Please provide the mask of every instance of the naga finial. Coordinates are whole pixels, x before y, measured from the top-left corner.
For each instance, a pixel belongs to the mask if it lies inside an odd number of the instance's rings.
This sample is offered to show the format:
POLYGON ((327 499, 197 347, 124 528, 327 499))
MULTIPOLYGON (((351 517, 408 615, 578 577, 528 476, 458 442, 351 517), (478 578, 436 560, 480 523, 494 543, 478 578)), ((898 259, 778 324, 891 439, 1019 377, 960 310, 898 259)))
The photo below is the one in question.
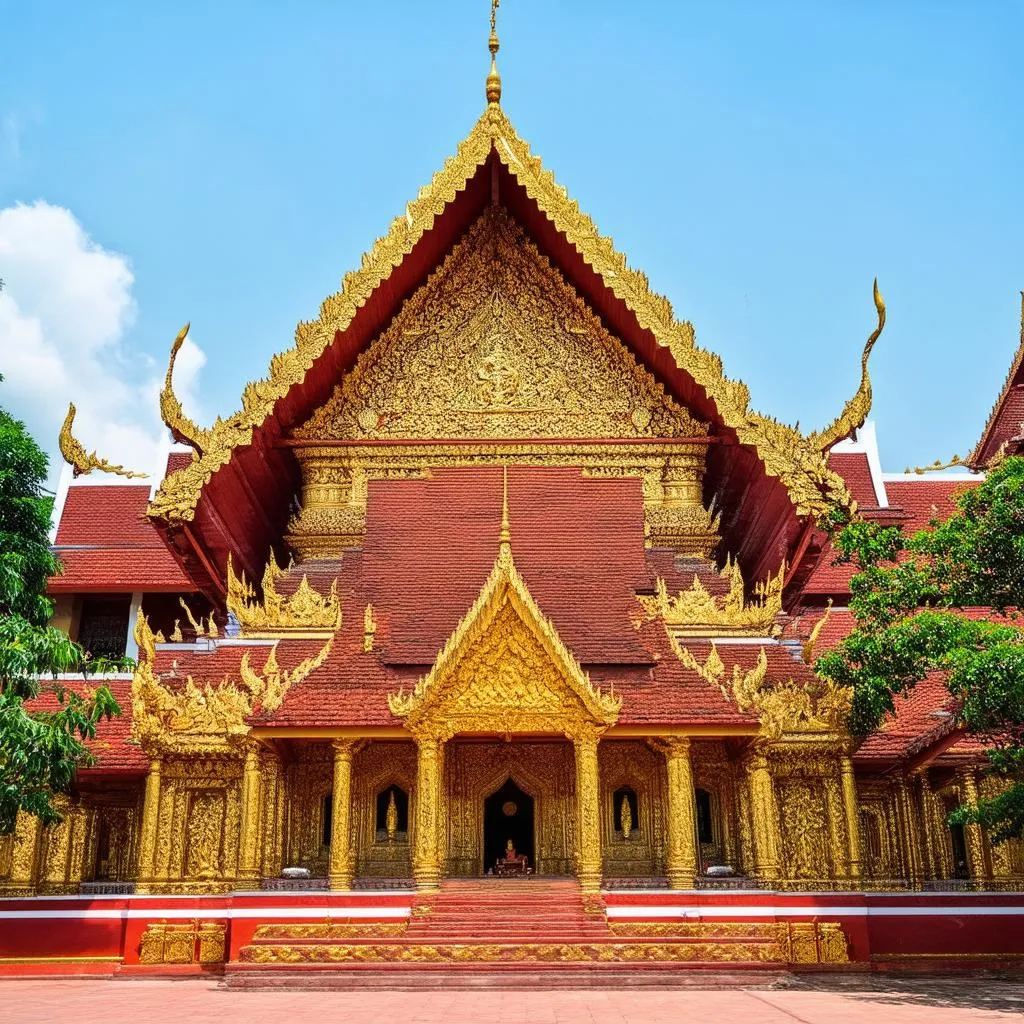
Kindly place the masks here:
POLYGON ((953 468, 965 468, 973 472, 978 472, 968 459, 963 458, 958 455, 954 454, 950 460, 943 462, 941 459, 937 459, 932 463, 926 466, 906 467, 904 473, 909 474, 924 475, 928 473, 941 471, 953 468))
POLYGON ((72 466, 74 477, 88 473, 95 469, 129 478, 146 479, 148 474, 131 471, 119 465, 115 465, 99 457, 95 451, 87 453, 81 443, 73 436, 72 429, 77 409, 73 403, 69 403, 68 411, 58 436, 58 445, 63 458, 72 466))
POLYGON ((187 444, 194 449, 198 454, 202 455, 206 432, 185 414, 182 406, 173 389, 173 372, 177 356, 189 332, 190 323, 186 323, 176 336, 172 344, 169 362, 164 384, 159 397, 160 409, 162 420, 169 429, 175 441, 187 444))
POLYGON ((491 67, 485 83, 486 98, 489 104, 499 104, 501 97, 501 79, 497 69, 496 56, 500 46, 496 30, 497 10, 501 0, 491 0, 491 6, 489 48, 491 55, 491 67))
POLYGON ((868 368, 868 360, 874 345, 883 331, 886 319, 886 308, 875 278, 873 286, 873 296, 878 318, 877 327, 867 340, 862 355, 861 363, 862 371, 860 384, 856 393, 846 404, 840 415, 823 431, 812 433, 809 438, 812 444, 822 452, 826 452, 839 442, 845 439, 862 426, 870 410, 872 402, 872 388, 868 368))

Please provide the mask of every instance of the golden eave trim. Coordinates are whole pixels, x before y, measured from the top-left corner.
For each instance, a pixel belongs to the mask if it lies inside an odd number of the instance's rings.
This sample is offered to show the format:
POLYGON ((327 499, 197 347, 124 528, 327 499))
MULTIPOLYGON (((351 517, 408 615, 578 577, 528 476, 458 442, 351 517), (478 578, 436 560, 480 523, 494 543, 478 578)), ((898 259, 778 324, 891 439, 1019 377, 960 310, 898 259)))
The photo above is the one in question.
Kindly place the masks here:
POLYGON ((660 346, 668 348, 677 366, 694 379, 713 401, 725 425, 736 433, 739 443, 753 445, 768 474, 782 481, 798 514, 820 514, 834 501, 853 503, 841 477, 828 468, 823 452, 798 430, 749 410, 748 386, 725 377, 720 357, 696 346, 692 324, 675 319, 670 301, 651 290, 646 275, 628 267, 626 260, 530 151, 500 107, 491 103, 446 164, 363 258, 361 266, 344 277, 341 291, 323 301, 318 319, 297 325, 294 347, 273 357, 268 378, 246 386, 240 411, 228 419, 218 419, 204 435, 206 443, 201 457, 166 478, 149 506, 149 515, 173 521, 192 521, 203 486, 230 460, 233 448, 251 443, 253 429, 261 426, 293 385, 299 384, 337 335, 348 328, 359 309, 407 256, 493 150, 534 202, 636 318, 641 327, 651 332, 660 346))

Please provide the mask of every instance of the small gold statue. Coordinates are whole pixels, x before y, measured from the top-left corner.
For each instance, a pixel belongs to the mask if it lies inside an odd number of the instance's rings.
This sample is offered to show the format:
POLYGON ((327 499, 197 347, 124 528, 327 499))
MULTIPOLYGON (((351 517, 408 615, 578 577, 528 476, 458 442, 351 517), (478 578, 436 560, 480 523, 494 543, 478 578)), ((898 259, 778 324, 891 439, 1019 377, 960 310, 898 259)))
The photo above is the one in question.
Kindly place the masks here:
POLYGON ((385 821, 387 837, 389 842, 393 842, 396 836, 398 828, 398 814, 394 790, 392 789, 389 795, 389 800, 387 808, 385 821))
POLYGON ((624 839, 629 839, 633 825, 630 803, 627 795, 623 793, 620 810, 621 824, 621 828, 624 839))

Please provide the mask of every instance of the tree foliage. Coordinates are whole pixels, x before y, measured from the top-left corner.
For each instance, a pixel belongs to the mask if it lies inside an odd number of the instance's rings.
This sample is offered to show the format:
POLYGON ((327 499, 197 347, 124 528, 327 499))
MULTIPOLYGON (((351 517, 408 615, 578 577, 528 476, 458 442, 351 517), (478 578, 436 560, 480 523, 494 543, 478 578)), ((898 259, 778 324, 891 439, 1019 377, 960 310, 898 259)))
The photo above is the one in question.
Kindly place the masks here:
POLYGON ((955 722, 988 745, 989 772, 1003 782, 998 795, 957 810, 955 820, 989 826, 994 840, 1024 836, 1024 620, 1018 610, 1024 608, 1024 457, 1006 458, 980 485, 956 495, 957 512, 944 522, 932 521, 930 528, 906 537, 900 529, 858 519, 846 521, 838 512, 832 525, 837 561, 852 563, 859 570, 852 580, 850 605, 856 619, 856 630, 815 664, 819 674, 838 684, 854 688, 851 731, 863 735, 877 728, 894 709, 894 696, 908 693, 931 672, 940 672, 953 698, 955 722))
POLYGON ((47 543, 53 502, 41 490, 47 471, 47 457, 20 423, 0 408, 0 835, 14 830, 19 809, 37 816, 47 825, 61 820, 52 802, 55 794, 69 792, 78 768, 95 762, 84 741, 95 737, 97 722, 120 713, 119 705, 106 685, 83 691, 58 684, 56 674, 81 671, 82 675, 131 667, 128 659, 93 659, 63 632, 48 625, 54 607, 46 592, 48 579, 62 568, 47 543), (25 703, 46 693, 53 694, 46 711, 26 709, 25 703))

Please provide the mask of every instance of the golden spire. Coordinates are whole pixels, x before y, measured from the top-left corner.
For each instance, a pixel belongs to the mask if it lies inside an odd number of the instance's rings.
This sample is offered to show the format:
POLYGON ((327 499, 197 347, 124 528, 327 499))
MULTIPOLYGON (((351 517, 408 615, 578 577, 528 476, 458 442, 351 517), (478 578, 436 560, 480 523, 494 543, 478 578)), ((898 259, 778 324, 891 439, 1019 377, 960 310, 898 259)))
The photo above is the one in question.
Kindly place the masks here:
POLYGON ((500 551, 510 553, 511 549, 511 538, 508 507, 508 468, 506 464, 503 468, 503 493, 501 526, 499 538, 500 551))
POLYGON ((497 9, 501 0, 491 0, 491 9, 489 47, 491 55, 491 66, 486 81, 486 97, 489 104, 499 104, 501 97, 501 82, 496 63, 496 55, 500 46, 496 30, 497 9))

